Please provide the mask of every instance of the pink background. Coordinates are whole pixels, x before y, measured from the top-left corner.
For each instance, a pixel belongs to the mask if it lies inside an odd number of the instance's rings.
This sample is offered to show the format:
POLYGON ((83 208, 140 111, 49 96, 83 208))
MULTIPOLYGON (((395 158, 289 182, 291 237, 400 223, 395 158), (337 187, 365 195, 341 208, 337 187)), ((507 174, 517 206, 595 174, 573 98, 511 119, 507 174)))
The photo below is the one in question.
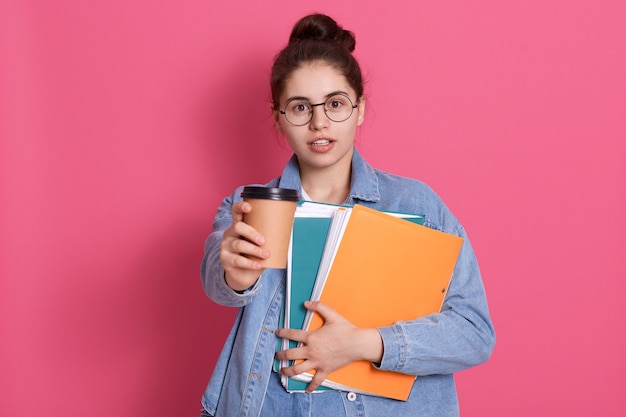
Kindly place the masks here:
POLYGON ((311 11, 328 12, 357 34, 357 53, 367 79, 367 120, 358 138, 361 151, 374 166, 425 181, 436 189, 468 229, 481 264, 499 341, 488 364, 457 374, 463 416, 623 416, 626 339, 626 192, 626 7, 621 0, 429 1, 378 2, 346 1, 291 2, 71 0, 47 1, 0 1, 0 341, 0 416, 197 416, 201 396, 235 311, 214 305, 203 294, 198 273, 203 244, 219 201, 239 183, 266 181, 279 173, 289 154, 269 120, 268 73, 273 54, 283 46, 294 20, 311 11))

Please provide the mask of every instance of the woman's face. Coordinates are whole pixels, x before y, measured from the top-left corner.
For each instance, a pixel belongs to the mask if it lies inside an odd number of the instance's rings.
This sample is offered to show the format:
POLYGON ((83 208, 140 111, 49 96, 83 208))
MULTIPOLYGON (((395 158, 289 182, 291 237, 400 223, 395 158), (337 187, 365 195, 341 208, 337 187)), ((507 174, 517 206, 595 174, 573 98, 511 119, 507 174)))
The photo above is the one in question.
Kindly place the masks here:
POLYGON ((364 98, 359 99, 343 74, 333 67, 323 62, 312 62, 304 65, 293 72, 287 81, 274 115, 278 130, 285 134, 288 143, 298 158, 301 170, 309 168, 321 169, 346 165, 350 167, 353 151, 354 140, 357 127, 363 122, 365 106, 364 98), (313 116, 310 122, 301 126, 293 126, 279 110, 285 110, 286 103, 295 98, 305 100, 312 104, 324 103, 327 99, 336 94, 344 94, 358 107, 354 109, 350 117, 342 122, 331 121, 325 114, 323 105, 313 107, 313 116))

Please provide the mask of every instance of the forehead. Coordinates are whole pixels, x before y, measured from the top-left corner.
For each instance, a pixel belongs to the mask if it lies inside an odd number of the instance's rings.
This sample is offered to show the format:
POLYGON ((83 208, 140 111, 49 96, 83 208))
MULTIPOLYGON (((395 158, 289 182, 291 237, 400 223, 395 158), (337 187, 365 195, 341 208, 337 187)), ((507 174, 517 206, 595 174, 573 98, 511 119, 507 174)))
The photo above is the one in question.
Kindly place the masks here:
POLYGON ((341 72, 334 67, 323 62, 313 62, 304 65, 294 71, 287 80, 281 99, 282 101, 287 100, 293 97, 303 97, 312 100, 323 100, 330 94, 336 92, 344 92, 353 97, 355 93, 345 77, 341 72))

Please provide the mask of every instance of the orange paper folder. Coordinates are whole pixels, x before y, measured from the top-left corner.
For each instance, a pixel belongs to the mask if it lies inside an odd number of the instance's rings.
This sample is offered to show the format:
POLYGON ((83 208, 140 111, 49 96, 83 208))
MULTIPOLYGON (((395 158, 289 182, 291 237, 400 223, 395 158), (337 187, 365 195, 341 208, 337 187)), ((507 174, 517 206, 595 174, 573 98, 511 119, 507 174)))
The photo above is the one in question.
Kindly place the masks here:
MULTIPOLYGON (((391 325, 395 322, 415 319, 433 313, 439 312, 449 285, 463 241, 461 237, 444 233, 359 205, 355 205, 324 284, 319 299, 337 311, 358 327, 379 327, 391 325)), ((376 369, 369 361, 357 361, 330 374, 327 378, 329 385, 345 389, 352 388, 360 392, 402 400, 407 399, 416 376, 376 369)), ((315 330, 323 325, 323 320, 317 313, 310 318, 308 330, 315 330)))

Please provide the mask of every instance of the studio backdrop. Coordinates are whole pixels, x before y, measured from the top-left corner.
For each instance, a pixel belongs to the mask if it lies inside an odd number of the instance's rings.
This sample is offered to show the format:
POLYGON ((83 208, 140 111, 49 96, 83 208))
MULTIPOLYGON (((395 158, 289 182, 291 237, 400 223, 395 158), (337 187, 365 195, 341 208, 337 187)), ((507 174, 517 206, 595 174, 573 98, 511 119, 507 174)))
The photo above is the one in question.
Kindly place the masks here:
POLYGON ((464 417, 623 416, 626 412, 623 400, 626 342, 626 239, 626 3, 611 0, 443 1, 428 0, 381 2, 345 1, 158 1, 0 0, 0 416, 198 416, 201 396, 236 311, 213 304, 203 293, 198 270, 217 204, 239 184, 264 182, 279 174, 291 153, 271 122, 268 80, 272 57, 284 46, 294 21, 311 12, 327 12, 357 36, 356 52, 366 78, 367 116, 356 140, 361 152, 374 167, 425 181, 443 198, 467 230, 478 257, 497 334, 497 345, 489 363, 456 375, 462 413, 464 417))

